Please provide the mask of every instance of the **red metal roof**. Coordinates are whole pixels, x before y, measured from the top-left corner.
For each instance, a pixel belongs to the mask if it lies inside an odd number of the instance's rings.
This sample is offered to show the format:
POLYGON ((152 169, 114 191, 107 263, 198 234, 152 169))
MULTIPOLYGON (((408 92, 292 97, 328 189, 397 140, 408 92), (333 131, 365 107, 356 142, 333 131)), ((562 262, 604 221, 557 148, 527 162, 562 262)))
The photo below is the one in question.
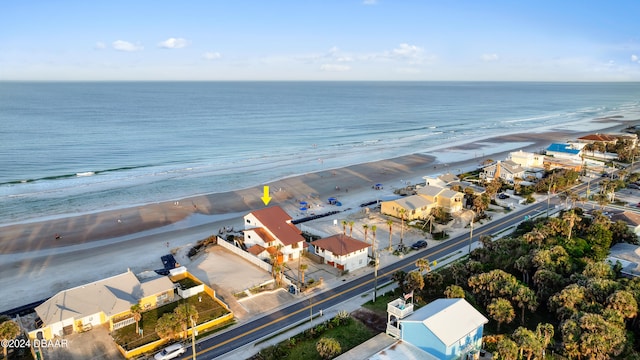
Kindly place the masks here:
POLYGON ((284 245, 286 246, 294 244, 304 240, 299 229, 294 225, 290 223, 292 219, 283 209, 277 206, 270 207, 254 211, 251 213, 284 245))
POLYGON ((367 243, 342 234, 338 234, 327 238, 319 239, 310 243, 315 246, 331 252, 332 253, 339 256, 346 255, 354 252, 360 250, 370 247, 371 245, 367 243))

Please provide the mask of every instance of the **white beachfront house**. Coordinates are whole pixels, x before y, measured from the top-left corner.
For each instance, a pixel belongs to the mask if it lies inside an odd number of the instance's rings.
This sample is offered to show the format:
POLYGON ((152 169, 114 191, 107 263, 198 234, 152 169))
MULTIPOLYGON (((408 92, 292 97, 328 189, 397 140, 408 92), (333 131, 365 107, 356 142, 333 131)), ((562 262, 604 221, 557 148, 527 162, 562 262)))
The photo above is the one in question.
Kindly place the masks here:
POLYGON ((329 237, 316 240, 310 243, 309 251, 323 258, 325 263, 341 270, 346 271, 352 271, 363 267, 368 264, 368 249, 371 245, 367 243, 342 234, 338 234, 329 237))
POLYGON ((273 206, 254 211, 244 216, 245 229, 244 232, 244 243, 248 251, 255 254, 264 254, 264 250, 272 254, 276 253, 278 257, 278 262, 283 262, 292 261, 299 258, 303 250, 304 239, 301 234, 301 231, 292 223, 292 219, 280 206, 273 206), (257 246, 258 251, 252 250, 252 246, 257 246))
POLYGON ((442 188, 450 187, 450 184, 459 181, 459 179, 457 176, 450 173, 445 173, 447 174, 442 174, 435 177, 431 176, 424 176, 425 184, 427 186, 434 186, 442 188))
POLYGON ((519 165, 524 168, 543 168, 544 164, 544 157, 546 156, 540 154, 519 150, 519 151, 510 153, 507 159, 519 165))

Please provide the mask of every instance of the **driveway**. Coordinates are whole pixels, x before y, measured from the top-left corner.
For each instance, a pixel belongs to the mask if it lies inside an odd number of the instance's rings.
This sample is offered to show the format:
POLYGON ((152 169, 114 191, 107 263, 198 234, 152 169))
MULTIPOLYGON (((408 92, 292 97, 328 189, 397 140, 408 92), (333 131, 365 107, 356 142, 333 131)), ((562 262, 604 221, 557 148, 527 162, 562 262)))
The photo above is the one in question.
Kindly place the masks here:
POLYGON ((98 326, 87 332, 73 334, 65 336, 66 346, 61 341, 62 346, 43 349, 44 359, 51 360, 84 360, 88 359, 97 360, 101 360, 124 359, 112 339, 106 326, 98 326))

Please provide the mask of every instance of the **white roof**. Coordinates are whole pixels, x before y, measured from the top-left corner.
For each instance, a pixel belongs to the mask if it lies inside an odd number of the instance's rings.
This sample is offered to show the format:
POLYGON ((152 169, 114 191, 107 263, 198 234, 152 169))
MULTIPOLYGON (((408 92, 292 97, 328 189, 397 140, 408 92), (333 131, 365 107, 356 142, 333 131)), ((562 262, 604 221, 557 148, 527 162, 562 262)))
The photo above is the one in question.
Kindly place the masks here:
POLYGON ((455 299, 438 299, 417 310, 413 313, 399 322, 421 322, 447 347, 452 345, 489 321, 465 300, 460 298, 455 299))
POLYGON ((356 359, 379 360, 395 360, 399 359, 408 360, 438 360, 438 358, 407 342, 393 338, 385 333, 380 333, 367 341, 346 352, 335 358, 335 360, 349 360, 356 359))

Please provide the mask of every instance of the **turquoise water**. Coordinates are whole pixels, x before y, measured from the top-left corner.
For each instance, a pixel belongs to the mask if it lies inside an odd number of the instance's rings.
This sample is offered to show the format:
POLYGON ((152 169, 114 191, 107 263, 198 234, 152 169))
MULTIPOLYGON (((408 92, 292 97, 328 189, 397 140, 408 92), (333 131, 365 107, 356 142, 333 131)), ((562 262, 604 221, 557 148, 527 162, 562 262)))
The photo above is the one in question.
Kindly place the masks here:
POLYGON ((259 185, 277 178, 418 152, 428 153, 433 147, 479 137, 518 132, 555 125, 570 124, 605 116, 623 115, 628 119, 640 119, 640 85, 633 83, 509 83, 425 82, 45 82, 3 82, 0 86, 0 224, 175 199, 192 195, 225 191, 259 185))

